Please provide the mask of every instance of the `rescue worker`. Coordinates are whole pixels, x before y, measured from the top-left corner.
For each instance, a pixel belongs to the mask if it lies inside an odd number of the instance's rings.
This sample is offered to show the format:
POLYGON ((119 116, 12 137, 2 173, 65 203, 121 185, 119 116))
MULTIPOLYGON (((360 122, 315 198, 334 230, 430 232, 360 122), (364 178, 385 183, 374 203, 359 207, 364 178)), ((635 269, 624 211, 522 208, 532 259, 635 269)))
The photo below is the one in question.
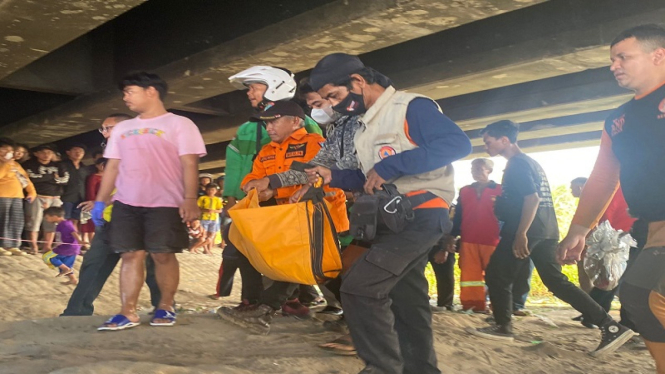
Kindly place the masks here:
MULTIPOLYGON (((252 187, 250 181, 261 179, 280 172, 289 170, 293 161, 306 162, 315 157, 325 139, 321 135, 308 133, 304 128, 305 114, 297 103, 290 101, 275 102, 276 103, 257 115, 257 119, 266 122, 266 130, 272 141, 261 149, 254 162, 252 172, 245 177, 241 184, 247 193, 252 187)), ((221 318, 236 324, 268 334, 272 317, 299 285, 275 280, 272 285, 262 292, 257 308, 220 308, 218 314, 221 318)), ((327 193, 325 199, 332 203, 330 212, 335 227, 338 232, 348 231, 349 225, 346 209, 346 198, 344 192, 339 189, 333 189, 326 186, 323 190, 327 193)), ((258 194, 260 201, 266 201, 274 198, 277 204, 288 204, 291 197, 301 186, 290 186, 264 190, 258 194)), ((239 257, 245 257, 240 252, 239 257)))
POLYGON ((472 161, 472 176, 476 183, 463 187, 460 191, 453 221, 453 229, 447 239, 447 247, 449 251, 454 251, 454 242, 457 236, 460 236, 459 252, 460 256, 459 265, 461 270, 460 285, 460 301, 464 310, 472 310, 476 312, 483 312, 487 309, 486 300, 486 292, 484 278, 484 272, 491 256, 499 241, 499 224, 493 212, 495 198, 501 194, 501 186, 488 178, 493 169, 494 164, 490 159, 479 158, 472 161))
MULTIPOLYGON (((308 78, 304 78, 300 82, 298 91, 302 100, 304 100, 311 109, 311 117, 322 126, 326 126, 326 139, 316 156, 307 163, 339 170, 359 170, 359 165, 356 155, 354 140, 355 134, 360 126, 359 115, 347 116, 334 112, 329 101, 322 99, 320 95, 312 89, 308 78)), ((289 170, 284 172, 271 175, 265 178, 257 179, 248 182, 243 188, 247 189, 255 187, 260 192, 269 188, 273 189, 286 186, 301 185, 308 183, 308 178, 305 173, 295 170, 289 170)), ((332 295, 327 295, 326 299, 327 307, 318 313, 341 315, 340 320, 336 323, 328 321, 331 328, 338 329, 346 324, 340 302, 341 274, 339 277, 326 283, 323 291, 329 290, 332 295)), ((349 335, 345 335, 318 346, 324 349, 344 354, 356 354, 349 335)), ((339 235, 342 252, 351 242, 353 238, 351 235, 339 235)), ((306 184, 302 189, 292 195, 291 201, 295 202, 310 188, 306 184)), ((347 207, 352 204, 352 201, 347 201, 347 207)), ((333 182, 330 187, 337 187, 333 182)))
MULTIPOLYGON (((252 169, 253 161, 258 153, 270 140, 263 121, 251 119, 240 126, 234 138, 227 147, 226 154, 225 182, 222 196, 227 202, 224 209, 229 210, 241 199, 245 196, 245 192, 241 189, 241 182, 252 169)), ((297 86, 293 76, 288 70, 280 68, 267 66, 255 66, 229 77, 229 81, 237 88, 247 90, 247 96, 253 109, 259 112, 276 102, 292 100, 295 95, 297 86)), ((257 302, 263 288, 261 276, 257 277, 253 268, 249 262, 241 258, 239 265, 244 287, 247 291, 238 307, 242 309, 257 302)), ((223 231, 223 241, 227 244, 224 250, 226 256, 235 256, 237 250, 228 239, 228 225, 223 231)), ((307 116, 305 122, 305 129, 310 133, 322 134, 321 130, 317 123, 307 116)))
POLYGON ((440 373, 434 351, 427 281, 424 274, 429 251, 451 228, 447 210, 454 197, 453 169, 450 164, 471 152, 470 140, 457 125, 445 116, 433 100, 420 95, 396 90, 385 76, 364 65, 358 57, 336 52, 327 56, 317 63, 310 76, 310 84, 323 98, 330 101, 334 110, 344 115, 362 115, 362 126, 356 133, 355 144, 361 170, 333 170, 320 166, 308 170, 309 178, 323 177, 326 183, 346 184, 346 189, 363 191, 367 195, 357 198, 354 207, 359 205, 361 197, 370 199, 375 195, 384 202, 389 190, 392 197, 382 209, 390 215, 379 218, 384 223, 391 222, 393 229, 378 225, 371 247, 359 257, 344 276, 341 288, 342 302, 349 329, 358 354, 366 365, 361 373, 440 373))

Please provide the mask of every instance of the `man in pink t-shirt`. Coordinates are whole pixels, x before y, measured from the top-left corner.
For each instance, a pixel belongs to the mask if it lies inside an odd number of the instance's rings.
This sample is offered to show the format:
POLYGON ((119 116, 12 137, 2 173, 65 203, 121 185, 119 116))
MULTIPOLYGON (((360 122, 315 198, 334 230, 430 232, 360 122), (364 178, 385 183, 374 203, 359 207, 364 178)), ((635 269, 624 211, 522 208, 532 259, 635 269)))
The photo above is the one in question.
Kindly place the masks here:
POLYGON ((120 330, 137 326, 140 322, 135 308, 145 275, 145 258, 149 252, 156 265, 156 277, 162 296, 150 324, 154 326, 171 326, 175 324, 174 299, 179 280, 179 265, 175 255, 188 246, 186 223, 199 218, 200 211, 197 205, 198 179, 198 160, 207 153, 202 137, 196 125, 190 119, 167 112, 162 101, 167 91, 167 84, 155 74, 140 72, 125 77, 120 86, 124 94, 124 100, 129 109, 139 114, 136 118, 119 123, 110 137, 104 156, 108 160, 92 214, 94 222, 103 224, 102 212, 111 199, 112 191, 117 190, 113 197, 113 208, 110 226, 110 242, 112 250, 121 254, 122 262, 120 276, 122 307, 120 313, 105 322, 98 330, 120 330))

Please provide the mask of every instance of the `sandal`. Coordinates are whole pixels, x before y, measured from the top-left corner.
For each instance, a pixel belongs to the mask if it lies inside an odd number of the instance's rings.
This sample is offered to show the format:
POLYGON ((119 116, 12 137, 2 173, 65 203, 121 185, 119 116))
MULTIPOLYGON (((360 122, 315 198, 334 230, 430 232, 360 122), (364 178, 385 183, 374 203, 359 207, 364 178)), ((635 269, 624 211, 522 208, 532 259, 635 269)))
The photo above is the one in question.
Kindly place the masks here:
POLYGON ((162 309, 158 309, 154 311, 154 315, 150 323, 151 326, 174 326, 176 322, 176 313, 162 309), (154 322, 158 319, 168 320, 168 322, 154 322))
POLYGON ((356 350, 352 342, 350 335, 345 335, 326 343, 319 344, 318 346, 322 349, 329 352, 337 355, 348 356, 352 356, 356 355, 356 350))
POLYGON ((22 256, 26 254, 23 252, 18 248, 8 248, 10 249, 6 249, 6 251, 10 252, 12 255, 17 256, 22 256))
POLYGON ((121 314, 117 314, 105 322, 102 326, 98 327, 98 331, 116 331, 123 330, 135 327, 141 324, 138 322, 134 322, 130 321, 127 317, 121 314))

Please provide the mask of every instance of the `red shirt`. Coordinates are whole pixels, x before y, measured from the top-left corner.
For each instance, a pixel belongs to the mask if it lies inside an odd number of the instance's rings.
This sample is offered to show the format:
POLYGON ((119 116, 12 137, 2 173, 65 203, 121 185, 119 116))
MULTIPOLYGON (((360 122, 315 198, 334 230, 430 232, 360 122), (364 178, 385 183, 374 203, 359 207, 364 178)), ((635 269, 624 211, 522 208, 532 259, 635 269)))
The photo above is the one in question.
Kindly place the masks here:
POLYGON ((499 224, 494 212, 494 201, 496 197, 502 193, 501 186, 491 181, 479 197, 475 187, 476 183, 461 188, 458 200, 453 221, 453 229, 451 234, 455 236, 459 235, 462 242, 492 246, 497 246, 500 239, 499 234, 499 224))
POLYGON ((599 222, 604 222, 606 219, 614 229, 626 232, 630 232, 632 226, 636 219, 630 216, 628 212, 628 206, 625 200, 621 187, 619 187, 599 222))

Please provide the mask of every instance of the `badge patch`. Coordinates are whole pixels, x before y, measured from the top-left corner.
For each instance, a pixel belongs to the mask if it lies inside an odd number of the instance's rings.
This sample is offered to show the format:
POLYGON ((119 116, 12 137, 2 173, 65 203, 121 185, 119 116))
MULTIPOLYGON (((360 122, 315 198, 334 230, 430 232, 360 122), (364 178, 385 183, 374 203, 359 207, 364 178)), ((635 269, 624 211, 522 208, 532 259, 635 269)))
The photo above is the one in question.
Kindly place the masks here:
POLYGON ((389 146, 384 146, 380 148, 379 153, 379 157, 382 159, 396 154, 396 152, 394 148, 389 146))
POLYGON ((285 159, 294 158, 304 157, 305 156, 307 143, 302 143, 300 144, 292 144, 288 145, 285 156, 285 159))

